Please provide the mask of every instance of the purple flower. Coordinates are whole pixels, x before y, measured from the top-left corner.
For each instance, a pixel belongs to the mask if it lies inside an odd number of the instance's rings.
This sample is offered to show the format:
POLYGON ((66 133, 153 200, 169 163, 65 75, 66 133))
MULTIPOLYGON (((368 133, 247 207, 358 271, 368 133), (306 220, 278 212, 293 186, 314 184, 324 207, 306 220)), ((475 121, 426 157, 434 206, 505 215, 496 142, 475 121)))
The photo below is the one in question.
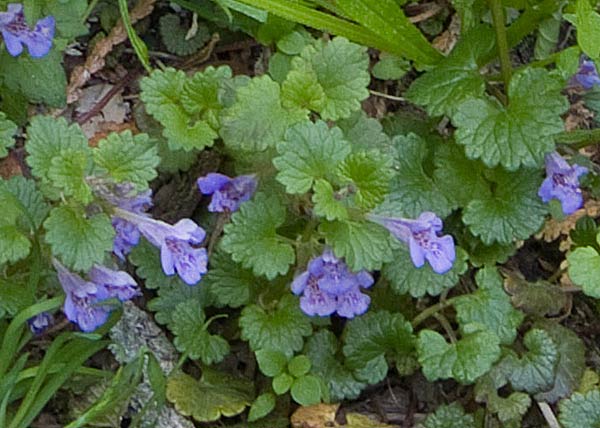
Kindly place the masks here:
POLYGON ((183 281, 190 285, 195 285, 207 271, 208 259, 206 249, 197 247, 204 239, 206 235, 205 231, 190 219, 183 219, 173 225, 118 208, 116 208, 114 217, 122 219, 135 225, 139 231, 148 241, 161 250, 161 261, 163 272, 167 275, 178 274, 183 281))
POLYGON ((584 89, 589 90, 595 85, 600 85, 600 76, 599 76, 594 62, 591 60, 582 59, 580 62, 580 66, 578 72, 573 76, 573 80, 581 85, 584 89))
POLYGON ((547 177, 543 182, 538 193, 543 202, 547 203, 552 199, 558 199, 561 203, 563 212, 567 215, 571 214, 582 207, 583 203, 582 191, 579 187, 579 177, 587 173, 588 169, 577 164, 570 166, 556 151, 547 155, 545 159, 547 177))
POLYGON ((202 194, 208 195, 212 194, 212 200, 207 209, 212 212, 232 212, 237 211, 242 203, 250 199, 257 187, 257 182, 254 175, 244 175, 233 178, 217 173, 209 173, 208 175, 199 178, 197 181, 198 186, 202 194))
MULTIPOLYGON (((135 246, 139 243, 140 233, 136 225, 121 218, 113 217, 112 222, 113 227, 116 233, 113 245, 113 251, 121 260, 125 260, 125 257, 131 250, 135 246)), ((120 197, 114 198, 111 202, 115 205, 125 210, 145 216, 148 216, 144 212, 152 206, 151 189, 145 192, 131 197, 120 197)))
POLYGON ((42 334, 48 327, 54 323, 54 319, 52 315, 46 312, 43 312, 27 320, 30 329, 33 334, 38 335, 42 334))
POLYGON ((416 220, 412 219, 399 218, 370 215, 369 219, 382 225, 388 229, 396 238, 408 244, 412 262, 418 268, 422 267, 427 259, 434 272, 442 274, 450 270, 455 259, 455 250, 454 241, 451 235, 438 236, 438 232, 441 232, 443 226, 442 221, 434 212, 423 212, 416 220))
POLYGON ((101 303, 111 298, 117 298, 122 301, 131 299, 139 294, 136 283, 130 275, 122 271, 114 271, 103 266, 94 265, 89 274, 89 281, 83 280, 79 275, 68 270, 56 260, 52 261, 57 271, 59 281, 66 295, 63 311, 69 320, 77 324, 85 332, 91 332, 106 322, 111 310, 111 306, 101 303))
POLYGON ((298 295, 302 294, 300 301, 300 306, 303 312, 310 316, 327 316, 336 312, 340 316, 348 318, 363 314, 368 309, 370 302, 370 297, 360 292, 360 287, 367 288, 373 284, 373 278, 368 272, 362 271, 355 273, 350 272, 346 264, 341 260, 336 258, 330 250, 326 249, 322 255, 309 261, 308 270, 295 278, 291 287, 294 294, 298 295))
POLYGON ((23 11, 23 5, 18 3, 8 3, 7 12, 0 12, 0 29, 8 52, 13 56, 17 56, 21 54, 23 50, 23 45, 27 46, 31 56, 37 58, 47 55, 51 48, 55 29, 55 22, 54 17, 48 16, 37 21, 35 27, 32 31, 25 21, 25 17, 23 11))

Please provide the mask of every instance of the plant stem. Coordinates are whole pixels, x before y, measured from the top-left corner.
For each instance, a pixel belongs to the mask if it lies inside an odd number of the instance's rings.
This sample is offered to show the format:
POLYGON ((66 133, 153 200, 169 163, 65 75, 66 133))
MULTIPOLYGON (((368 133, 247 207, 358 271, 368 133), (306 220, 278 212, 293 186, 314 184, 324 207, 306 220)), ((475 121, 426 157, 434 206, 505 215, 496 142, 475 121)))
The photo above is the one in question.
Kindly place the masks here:
POLYGON ((505 91, 508 92, 508 87, 511 79, 512 69, 509 52, 509 48, 505 24, 505 19, 503 7, 501 0, 489 0, 492 14, 494 29, 495 27, 496 39, 501 67, 502 75, 505 87, 505 91))
POLYGON ((433 316, 436 318, 448 336, 452 344, 454 344, 458 341, 455 334, 450 323, 447 318, 443 315, 439 313, 435 313, 433 316))
POLYGON ((420 313, 412 320, 411 324, 413 328, 415 328, 428 318, 435 315, 440 311, 452 305, 456 297, 454 297, 447 300, 438 302, 438 303, 431 306, 427 308, 420 313))
POLYGON ((596 128, 598 129, 584 130, 567 131, 557 134, 554 138, 557 144, 565 144, 572 148, 576 150, 585 147, 589 145, 600 143, 600 128, 596 128))

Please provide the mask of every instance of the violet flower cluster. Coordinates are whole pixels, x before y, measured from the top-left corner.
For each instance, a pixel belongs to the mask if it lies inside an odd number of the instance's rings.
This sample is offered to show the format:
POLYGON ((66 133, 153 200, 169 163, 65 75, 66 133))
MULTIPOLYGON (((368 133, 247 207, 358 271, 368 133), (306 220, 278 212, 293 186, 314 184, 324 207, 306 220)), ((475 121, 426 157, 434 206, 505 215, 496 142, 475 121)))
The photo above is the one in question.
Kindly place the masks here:
POLYGON ((588 169, 582 166, 576 164, 572 166, 567 163, 556 151, 547 155, 545 159, 546 172, 547 176, 543 182, 538 192, 539 197, 547 204, 551 199, 556 199, 560 201, 564 215, 569 215, 583 206, 583 198, 579 183, 579 177, 587 173, 588 169))
POLYGON ((573 77, 573 81, 581 85, 586 90, 592 89, 596 85, 600 85, 600 77, 597 70, 595 63, 591 60, 582 58, 580 62, 580 66, 577 73, 573 77))
POLYGON ((106 301, 113 298, 123 301, 129 300, 140 294, 135 281, 130 275, 123 271, 117 271, 98 265, 94 265, 88 274, 88 280, 83 279, 80 275, 70 271, 56 260, 52 261, 57 272, 59 281, 66 295, 63 310, 67 318, 78 325, 83 332, 91 332, 106 322, 112 309, 111 305, 106 301))
POLYGON ((438 233, 442 231, 443 225, 442 221, 434 212, 424 212, 416 219, 398 218, 381 216, 373 214, 369 215, 369 219, 386 227, 392 234, 397 239, 408 244, 412 262, 418 268, 422 267, 427 260, 435 273, 444 274, 452 268, 456 256, 454 241, 451 235, 438 236, 438 233))
POLYGON ((54 17, 50 16, 38 20, 33 30, 26 23, 22 4, 16 3, 9 3, 6 12, 0 12, 0 29, 6 48, 10 55, 17 56, 21 54, 23 50, 23 45, 27 46, 30 55, 35 58, 39 58, 47 55, 51 48, 55 30, 55 21, 54 17))
POLYGON ((297 295, 303 294, 300 300, 300 307, 308 316, 328 316, 335 312, 340 316, 348 318, 363 314, 368 309, 370 302, 370 297, 360 292, 360 288, 369 288, 373 283, 373 277, 365 270, 355 273, 350 271, 344 261, 337 259, 330 249, 326 249, 321 256, 312 259, 308 265, 308 270, 296 277, 292 284, 292 292, 297 295))
POLYGON ((40 335, 46 330, 54 323, 53 315, 47 312, 43 312, 31 318, 27 321, 30 331, 35 335, 40 335))
POLYGON ((232 178, 222 174, 216 173, 210 173, 205 176, 198 179, 197 184, 201 193, 205 195, 212 195, 212 199, 207 209, 211 212, 233 212, 238 210, 241 204, 251 198, 257 187, 257 182, 254 175, 244 175, 232 178))

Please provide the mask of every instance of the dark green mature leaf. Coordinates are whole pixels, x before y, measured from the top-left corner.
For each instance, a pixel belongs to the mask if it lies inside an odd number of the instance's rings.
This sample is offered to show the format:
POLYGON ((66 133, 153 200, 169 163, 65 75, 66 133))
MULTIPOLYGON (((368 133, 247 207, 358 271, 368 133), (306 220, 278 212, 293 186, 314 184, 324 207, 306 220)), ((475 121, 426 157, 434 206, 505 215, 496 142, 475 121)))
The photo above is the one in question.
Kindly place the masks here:
POLYGON ((368 117, 364 111, 361 110, 354 113, 348 118, 337 121, 336 124, 343 132, 345 139, 351 143, 353 150, 357 152, 375 149, 383 153, 392 155, 396 153, 392 147, 390 138, 383 130, 382 124, 374 118, 368 117))
POLYGON ((8 153, 8 148, 12 147, 15 141, 14 137, 17 131, 17 127, 15 123, 8 119, 4 112, 0 112, 0 158, 5 157, 8 153))
POLYGON ((350 42, 342 37, 337 37, 328 42, 318 40, 304 48, 299 56, 292 60, 293 69, 301 72, 309 78, 313 73, 316 78, 315 84, 319 85, 324 93, 325 99, 318 111, 324 120, 335 120, 349 117, 355 111, 360 110, 360 102, 367 98, 369 94, 367 87, 370 81, 370 76, 368 70, 369 59, 365 47, 350 42))
POLYGON ((479 72, 477 61, 494 47, 494 34, 489 28, 478 28, 468 33, 462 34, 459 42, 452 52, 433 69, 414 81, 406 94, 407 98, 414 103, 425 107, 429 115, 434 116, 445 115, 452 116, 461 103, 469 98, 483 96, 485 89, 485 80, 479 72))
POLYGON ((305 316, 299 307, 298 299, 290 295, 285 295, 278 303, 275 309, 268 311, 256 305, 249 305, 243 309, 239 322, 242 339, 249 341, 251 348, 255 351, 262 349, 279 350, 289 356, 302 349, 304 341, 303 337, 308 336, 312 333, 312 329, 309 318, 305 316))
POLYGON ((305 351, 312 363, 311 372, 323 379, 329 389, 329 394, 331 402, 337 402, 347 399, 356 399, 362 390, 366 385, 355 378, 350 369, 341 363, 336 357, 339 351, 339 344, 337 339, 331 331, 327 330, 320 330, 309 338, 306 344, 305 351))
POLYGON ((594 9, 588 0, 577 0, 576 7, 576 14, 577 40, 579 46, 584 53, 594 60, 600 59, 600 15, 594 9))
POLYGON ((316 404, 320 402, 322 393, 321 390, 321 382, 318 377, 311 375, 308 375, 295 379, 290 389, 291 397, 298 403, 303 406, 308 406, 316 404))
POLYGON ((256 277, 250 269, 245 269, 241 266, 233 261, 230 256, 222 251, 218 251, 210 257, 210 268, 207 274, 203 277, 202 286, 208 288, 215 301, 216 306, 229 306, 235 308, 248 304, 256 292, 269 286, 269 282, 261 277, 256 277))
POLYGON ((20 212, 15 212, 15 219, 24 229, 39 228, 49 212, 49 207, 44 198, 38 189, 34 180, 30 180, 20 176, 15 176, 6 181, 0 179, 0 203, 3 208, 3 213, 1 223, 5 223, 11 215, 8 212, 9 206, 14 204, 15 200, 12 197, 16 198, 19 203, 15 208, 20 212), (29 224, 31 220, 33 225, 29 224))
POLYGON ((277 149, 280 156, 273 159, 273 164, 279 171, 277 178, 286 188, 287 192, 300 194, 308 192, 316 179, 330 177, 338 164, 350 153, 351 148, 349 143, 344 138, 340 129, 336 127, 329 128, 325 122, 319 121, 315 122, 305 121, 294 126, 286 131, 284 140, 277 144, 277 149))
POLYGON ((265 275, 269 280, 286 273, 295 259, 295 254, 291 245, 285 241, 276 233, 276 229, 284 223, 286 215, 286 208, 276 196, 259 193, 251 201, 245 202, 237 212, 233 214, 231 222, 224 227, 225 235, 221 241, 222 249, 231 254, 234 261, 241 263, 244 268, 252 269, 255 275, 265 275))
POLYGON ((197 301, 192 300, 188 300, 177 305, 172 316, 172 321, 170 328, 174 335, 176 336, 173 343, 180 352, 185 353, 192 359, 200 359, 203 364, 209 365, 220 362, 229 353, 230 349, 228 342, 222 337, 218 335, 212 335, 207 330, 206 319, 201 306, 197 301))
POLYGON ((559 406, 560 410, 559 419, 565 428, 596 428, 600 426, 600 391, 596 390, 592 390, 584 394, 579 393, 575 393, 569 398, 560 402, 559 406))
MULTIPOLYGON (((581 286, 584 293, 595 298, 600 298, 600 284, 599 280, 600 270, 600 255, 594 247, 589 246, 577 248, 567 255, 567 259, 569 266, 568 270, 569 276, 574 283, 581 286)), ((596 237, 596 241, 600 244, 600 232, 596 237)))
POLYGON ((531 394, 538 392, 544 391, 551 387, 554 381, 554 370, 558 360, 558 350, 556 345, 550 336, 546 331, 537 329, 532 329, 525 335, 524 344, 528 350, 520 359, 513 354, 509 354, 502 362, 502 366, 511 384, 515 390, 521 391, 525 391, 531 394))
POLYGON ((158 285, 157 297, 149 301, 148 305, 148 309, 155 312, 155 318, 158 323, 164 324, 170 327, 173 325, 173 318, 176 312, 178 305, 185 302, 192 302, 199 308, 203 308, 212 305, 212 297, 206 288, 201 284, 194 286, 189 286, 178 278, 178 276, 172 276, 166 278, 165 282, 158 285))
POLYGON ((450 213, 451 207, 447 198, 432 177, 425 172, 424 163, 430 154, 430 148, 424 139, 414 134, 410 134, 406 136, 397 136, 392 140, 397 152, 394 166, 397 173, 391 184, 390 193, 384 203, 376 209, 376 213, 384 215, 403 216, 414 218, 418 217, 423 211, 431 211, 443 218, 450 213))
POLYGON ((168 51, 177 55, 182 56, 190 55, 198 51, 210 38, 210 34, 206 25, 199 25, 196 33, 192 38, 187 38, 188 29, 181 25, 179 16, 175 14, 168 14, 161 16, 159 22, 159 26, 161 38, 168 51))
POLYGON ((280 86, 267 75, 263 75, 252 79, 248 85, 241 87, 237 91, 237 102, 222 112, 220 134, 228 148, 233 150, 256 151, 261 151, 274 146, 282 139, 288 127, 307 118, 306 111, 298 108, 288 110, 281 105, 280 86))
POLYGON ((453 403, 449 405, 443 405, 437 408, 434 413, 429 414, 424 422, 425 428, 454 428, 458 427, 465 428, 475 428, 475 422, 473 416, 465 413, 464 409, 458 403, 453 403))
POLYGON ((528 394, 521 392, 514 392, 506 397, 500 396, 497 390, 506 385, 507 381, 500 366, 497 365, 487 374, 478 379, 475 388, 475 394, 477 402, 486 402, 488 410, 492 413, 497 414, 501 422, 505 423, 512 422, 520 422, 521 418, 527 411, 531 404, 531 399, 528 394))
POLYGON ((371 71, 372 74, 375 78, 383 80, 397 80, 402 78, 411 68, 410 62, 402 58, 392 55, 381 53, 379 60, 373 67, 371 71))
POLYGON ((56 23, 56 38, 60 37, 66 39, 72 39, 76 37, 84 35, 88 33, 88 28, 85 22, 86 12, 88 5, 86 0, 67 0, 57 1, 46 0, 41 2, 43 4, 42 9, 42 16, 51 15, 55 17, 56 23))
POLYGON ((551 321, 541 321, 535 324, 533 328, 540 328, 546 331, 551 337, 558 349, 558 361, 556 367, 554 385, 551 389, 545 392, 538 393, 535 397, 537 401, 546 401, 550 403, 554 403, 560 399, 569 395, 577 388, 584 372, 585 366, 585 347, 581 339, 571 330, 551 321))
POLYGON ((414 355, 415 340, 411 324, 400 314, 384 311, 372 312, 352 320, 347 324, 344 334, 344 344, 343 351, 346 358, 346 363, 348 367, 356 371, 362 369, 377 360, 383 360, 384 365, 386 356, 394 360, 404 363, 406 358, 413 359, 414 355))
POLYGON ((221 416, 230 417, 240 413, 253 402, 253 384, 249 380, 236 377, 226 373, 204 368, 202 377, 199 381, 184 373, 175 374, 168 379, 167 388, 167 398, 181 414, 192 417, 199 422, 209 422, 218 420, 221 416))
POLYGON ((97 147, 94 151, 94 160, 97 165, 107 171, 110 176, 117 182, 129 182, 135 185, 139 191, 146 189, 149 182, 157 176, 156 168, 160 162, 156 146, 149 138, 147 134, 138 134, 133 136, 130 130, 119 133, 111 133, 106 138, 99 141, 97 147))
POLYGON ((276 397, 273 393, 269 392, 262 394, 256 398, 251 407, 248 416, 248 421, 251 422, 255 421, 264 417, 271 413, 275 407, 276 403, 276 397))
POLYGON ((379 269, 384 263, 392 260, 392 247, 393 239, 387 230, 381 226, 374 223, 363 221, 337 220, 339 221, 325 222, 321 223, 319 227, 319 231, 324 234, 327 244, 332 247, 336 256, 345 258, 346 262, 352 271, 359 271, 364 269, 369 271, 379 269))
POLYGON ((553 135, 563 131, 564 125, 560 116, 568 107, 568 101, 560 94, 562 83, 548 74, 547 70, 528 68, 513 75, 508 91, 509 103, 507 107, 490 98, 471 98, 461 104, 451 119, 456 128, 455 137, 457 142, 465 146, 466 153, 469 158, 480 159, 490 167, 501 165, 510 170, 515 170, 521 166, 537 167, 542 163, 545 155, 554 150, 555 145, 553 135))
POLYGON ((399 294, 403 294, 408 293, 412 296, 417 298, 422 297, 426 294, 434 296, 438 295, 456 285, 460 277, 467 269, 467 263, 468 255, 460 248, 456 248, 456 259, 451 270, 441 275, 434 272, 429 264, 426 264, 420 268, 415 267, 410 257, 409 251, 404 245, 393 251, 393 257, 391 262, 387 263, 383 266, 382 273, 390 283, 394 291, 399 294))
POLYGON ((463 221, 470 229, 473 234, 480 237, 484 244, 490 245, 495 242, 503 244, 508 244, 517 239, 525 239, 538 230, 543 223, 546 212, 546 208, 542 203, 537 194, 541 181, 536 172, 529 170, 523 170, 513 173, 508 172, 501 169, 495 169, 488 174, 488 180, 493 183, 494 191, 479 199, 472 200, 465 209, 463 215, 463 221))
POLYGON ((114 235, 115 233, 109 217, 103 213, 88 217, 82 208, 63 205, 52 209, 49 216, 43 224, 46 231, 45 239, 50 244, 53 254, 60 257, 63 263, 69 268, 87 272, 93 264, 102 262, 106 252, 112 250, 114 235))
POLYGON ((29 255, 31 246, 31 243, 28 238, 19 231, 18 228, 13 225, 4 225, 0 227, 0 266, 6 262, 13 263, 22 259, 23 259, 29 255))
POLYGON ((270 377, 274 377, 279 375, 285 371, 289 358, 285 353, 274 349, 258 349, 255 353, 260 370, 263 374, 270 377))
POLYGON ((533 284, 522 279, 509 278, 505 279, 505 288, 510 295, 513 305, 527 314, 543 317, 548 315, 553 316, 557 315, 567 303, 567 295, 563 290, 561 286, 547 281, 538 281, 533 284))
POLYGON ((523 314, 513 308, 509 297, 504 290, 502 280, 496 269, 490 267, 478 271, 476 276, 478 288, 475 292, 458 297, 455 301, 454 306, 457 312, 457 319, 461 327, 473 323, 478 323, 497 335, 502 345, 510 345, 516 339, 517 329, 523 320, 523 314))
POLYGON ((444 337, 435 331, 425 329, 419 332, 417 344, 418 359, 425 377, 430 381, 452 378, 463 384, 471 384, 478 378, 490 370, 493 364, 500 356, 499 338, 494 334, 485 330, 476 332, 466 335, 460 340, 455 343, 448 344, 444 337))

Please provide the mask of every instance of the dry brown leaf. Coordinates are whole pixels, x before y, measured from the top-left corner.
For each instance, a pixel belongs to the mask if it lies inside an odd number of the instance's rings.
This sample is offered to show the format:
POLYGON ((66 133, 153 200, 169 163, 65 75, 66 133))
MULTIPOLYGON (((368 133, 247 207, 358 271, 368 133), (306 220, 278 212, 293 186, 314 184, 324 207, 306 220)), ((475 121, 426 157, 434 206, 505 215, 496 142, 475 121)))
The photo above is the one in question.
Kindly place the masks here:
POLYGON ((434 39, 432 43, 433 46, 444 54, 448 54, 453 48, 457 42, 460 34, 460 18, 458 14, 453 15, 450 23, 447 29, 434 39))
POLYGON ((373 419, 368 416, 357 413, 347 413, 346 416, 347 424, 342 427, 347 428, 401 428, 396 425, 391 425, 380 422, 373 419))
POLYGON ((293 428, 329 428, 338 426, 335 421, 335 417, 340 404, 317 404, 317 405, 302 407, 298 408, 291 416, 291 423, 293 428))
POLYGON ((600 217, 600 202, 595 200, 588 200, 584 205, 584 207, 578 210, 561 221, 557 221, 556 219, 551 219, 547 220, 541 232, 535 238, 541 238, 547 242, 551 242, 557 239, 562 235, 569 236, 570 231, 574 229, 577 221, 581 218, 587 216, 594 218, 600 217))
POLYGON ((19 160, 17 158, 15 152, 11 151, 8 156, 1 160, 0 161, 0 176, 4 179, 8 179, 16 175, 22 175, 22 172, 19 160))
MULTIPOLYGON (((81 97, 81 89, 94 73, 102 69, 105 64, 105 58, 112 50, 114 46, 124 42, 127 38, 127 33, 121 19, 119 20, 108 36, 96 43, 87 58, 84 64, 76 67, 71 74, 69 84, 67 90, 67 103, 72 103, 81 97)), ((131 23, 134 24, 151 13, 157 0, 139 0, 135 7, 130 12, 131 23)))
POLYGON ((579 100, 571 105, 567 116, 565 120, 565 131, 572 131, 578 129, 582 129, 589 128, 594 117, 594 114, 590 110, 585 107, 583 100, 579 100))

